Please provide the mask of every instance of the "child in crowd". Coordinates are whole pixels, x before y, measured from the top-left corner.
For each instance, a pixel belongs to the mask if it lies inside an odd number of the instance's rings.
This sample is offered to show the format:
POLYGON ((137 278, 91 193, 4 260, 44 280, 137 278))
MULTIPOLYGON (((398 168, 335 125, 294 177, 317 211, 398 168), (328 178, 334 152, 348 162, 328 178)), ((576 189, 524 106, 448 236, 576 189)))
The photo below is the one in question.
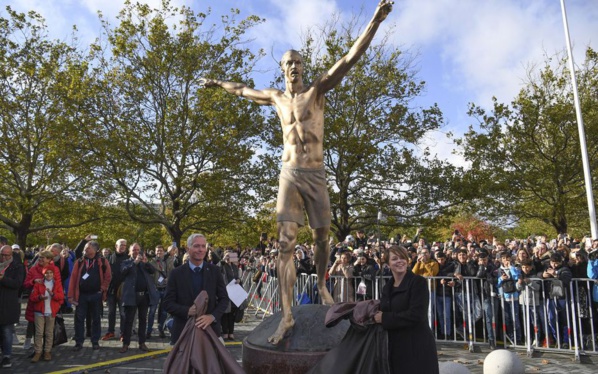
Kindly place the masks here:
POLYGON ((54 271, 50 268, 43 269, 44 278, 43 282, 35 283, 30 298, 34 305, 34 314, 35 330, 34 347, 35 353, 31 361, 35 363, 39 361, 42 355, 42 350, 44 347, 44 336, 45 338, 44 361, 52 360, 51 351, 53 343, 53 338, 55 318, 64 300, 64 294, 62 284, 54 281, 54 271))

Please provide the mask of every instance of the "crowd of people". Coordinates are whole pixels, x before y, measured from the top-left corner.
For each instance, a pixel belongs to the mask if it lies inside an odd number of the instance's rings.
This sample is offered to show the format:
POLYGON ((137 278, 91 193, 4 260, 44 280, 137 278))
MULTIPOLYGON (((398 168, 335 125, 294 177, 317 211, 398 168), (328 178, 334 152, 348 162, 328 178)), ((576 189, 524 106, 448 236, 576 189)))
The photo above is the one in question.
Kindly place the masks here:
MULTIPOLYGON (((580 346, 593 351, 598 344, 598 285, 594 280, 598 280, 598 241, 589 238, 575 239, 563 234, 552 240, 543 235, 499 242, 495 239, 481 240, 468 239, 457 231, 445 242, 427 242, 418 230, 413 240, 404 235, 387 242, 380 242, 374 237, 366 237, 363 231, 347 236, 345 241, 332 245, 327 283, 336 303, 381 298, 383 286, 391 275, 384 249, 396 244, 404 247, 410 255, 410 268, 413 273, 428 278, 432 324, 438 340, 469 340, 473 334, 484 338, 492 349, 496 348, 497 335, 509 345, 529 345, 537 347, 568 349, 573 346, 571 332, 575 321, 579 334, 580 346)), ((271 240, 264 248, 264 254, 255 250, 247 255, 246 262, 257 264, 255 282, 264 283, 269 277, 276 277, 275 259, 278 253, 276 242, 271 240)), ((295 262, 297 273, 313 274, 313 248, 306 244, 295 247, 295 262)), ((298 299, 298 303, 307 300, 317 302, 317 295, 298 299)))
MULTIPOLYGON (((114 248, 101 248, 95 236, 89 234, 72 250, 57 242, 44 248, 22 250, 18 244, 9 245, 5 237, 0 236, 1 259, 0 266, 0 319, 2 354, 1 367, 11 367, 12 342, 16 339, 14 326, 21 322, 21 300, 27 300, 25 316, 27 327, 23 348, 30 351, 31 362, 35 363, 41 360, 51 361, 56 316, 60 313, 74 313, 74 351, 80 351, 86 338, 90 338, 93 351, 101 348, 99 342, 118 338, 122 342, 121 353, 128 352, 133 334, 137 336, 140 351, 149 351, 145 341, 158 337, 165 340, 168 330, 173 328, 173 320, 166 320, 169 315, 174 317, 176 313, 167 310, 165 302, 168 279, 175 269, 189 262, 189 250, 182 254, 176 246, 170 246, 166 249, 161 244, 149 251, 143 251, 139 243, 128 244, 126 239, 117 240, 114 248), (107 317, 107 331, 101 332, 101 319, 107 317)), ((240 281, 240 268, 229 261, 233 251, 226 250, 219 255, 215 252, 209 254, 209 262, 216 265, 222 279, 240 281)), ((223 322, 224 339, 234 340, 234 314, 238 310, 227 301, 227 309, 221 318, 223 322)), ((175 334, 170 334, 171 344, 176 342, 175 334)))
MULTIPOLYGON (((436 339, 450 339, 454 336, 464 337, 480 327, 491 348, 496 347, 496 323, 503 321, 506 333, 501 337, 517 345, 531 337, 535 346, 567 348, 571 346, 570 325, 574 314, 581 320, 580 331, 588 336, 598 330, 598 286, 588 279, 598 279, 598 240, 576 240, 564 235, 549 241, 544 235, 502 242, 495 240, 469 241, 457 231, 447 242, 427 242, 418 231, 412 240, 404 236, 384 243, 359 231, 337 244, 331 243, 327 277, 327 285, 336 302, 382 299, 385 282, 393 274, 386 257, 391 246, 404 248, 409 257, 408 268, 414 274, 427 278, 431 310, 436 339), (570 287, 571 282, 577 280, 582 280, 570 287), (573 315, 571 299, 576 310, 573 315)), ((3 365, 9 365, 15 324, 19 322, 21 297, 28 298, 25 316, 27 327, 24 348, 31 349, 31 361, 51 360, 53 330, 57 313, 75 313, 74 351, 81 350, 86 337, 90 337, 92 349, 99 349, 101 340, 121 339, 123 353, 128 351, 133 335, 137 335, 139 350, 148 351, 146 341, 155 337, 166 339, 172 325, 172 313, 165 304, 169 277, 173 270, 189 262, 189 253, 183 248, 158 245, 146 252, 138 243, 128 244, 125 239, 117 239, 114 248, 101 248, 95 237, 88 235, 72 250, 58 243, 36 250, 23 250, 16 244, 9 246, 5 237, 0 237, 2 256, 0 264, 0 323, 2 339, 3 365), (107 331, 101 331, 103 317, 107 318, 107 331)), ((277 240, 262 235, 254 248, 206 248, 205 262, 217 267, 225 284, 235 281, 239 283, 243 274, 251 274, 258 287, 277 276, 277 259, 280 249, 277 240)), ((308 243, 296 246, 293 261, 298 274, 314 274, 314 247, 308 243)), ((239 308, 228 300, 217 322, 223 339, 234 340, 234 325, 239 308)), ((309 302, 319 302, 316 295, 309 302)))

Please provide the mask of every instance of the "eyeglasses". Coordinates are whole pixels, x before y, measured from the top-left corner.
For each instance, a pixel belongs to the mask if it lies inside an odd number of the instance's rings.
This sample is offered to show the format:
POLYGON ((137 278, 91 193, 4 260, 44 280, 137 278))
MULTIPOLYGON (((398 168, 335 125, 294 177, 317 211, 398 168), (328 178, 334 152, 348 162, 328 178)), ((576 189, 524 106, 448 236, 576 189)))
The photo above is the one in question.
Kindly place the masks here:
POLYGON ((0 254, 0 256, 5 257, 9 257, 13 255, 11 254, 0 254))

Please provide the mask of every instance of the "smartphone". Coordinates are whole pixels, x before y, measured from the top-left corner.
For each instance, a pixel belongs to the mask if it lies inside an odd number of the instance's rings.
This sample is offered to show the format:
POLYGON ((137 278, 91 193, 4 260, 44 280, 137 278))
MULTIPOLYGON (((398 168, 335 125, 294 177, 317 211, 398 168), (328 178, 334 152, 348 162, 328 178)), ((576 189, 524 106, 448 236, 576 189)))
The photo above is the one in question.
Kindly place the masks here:
POLYGON ((90 235, 90 239, 93 240, 97 240, 98 238, 98 236, 96 235, 90 235))
POLYGON ((172 247, 175 248, 177 248, 177 242, 175 241, 172 242, 172 247))

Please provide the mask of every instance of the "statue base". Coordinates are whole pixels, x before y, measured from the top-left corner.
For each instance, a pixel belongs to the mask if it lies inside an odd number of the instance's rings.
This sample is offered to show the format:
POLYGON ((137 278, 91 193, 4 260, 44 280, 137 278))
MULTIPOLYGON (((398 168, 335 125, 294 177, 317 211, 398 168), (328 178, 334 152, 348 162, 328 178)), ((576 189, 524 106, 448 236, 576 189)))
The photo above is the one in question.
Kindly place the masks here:
POLYGON ((283 373, 302 374, 306 373, 321 360, 328 351, 340 343, 350 325, 349 320, 343 320, 334 327, 327 328, 324 323, 329 306, 308 304, 293 307, 292 311, 295 324, 291 332, 276 346, 269 343, 268 338, 276 331, 282 316, 281 311, 266 319, 251 332, 243 342, 242 363, 246 374, 274 374, 283 373))

